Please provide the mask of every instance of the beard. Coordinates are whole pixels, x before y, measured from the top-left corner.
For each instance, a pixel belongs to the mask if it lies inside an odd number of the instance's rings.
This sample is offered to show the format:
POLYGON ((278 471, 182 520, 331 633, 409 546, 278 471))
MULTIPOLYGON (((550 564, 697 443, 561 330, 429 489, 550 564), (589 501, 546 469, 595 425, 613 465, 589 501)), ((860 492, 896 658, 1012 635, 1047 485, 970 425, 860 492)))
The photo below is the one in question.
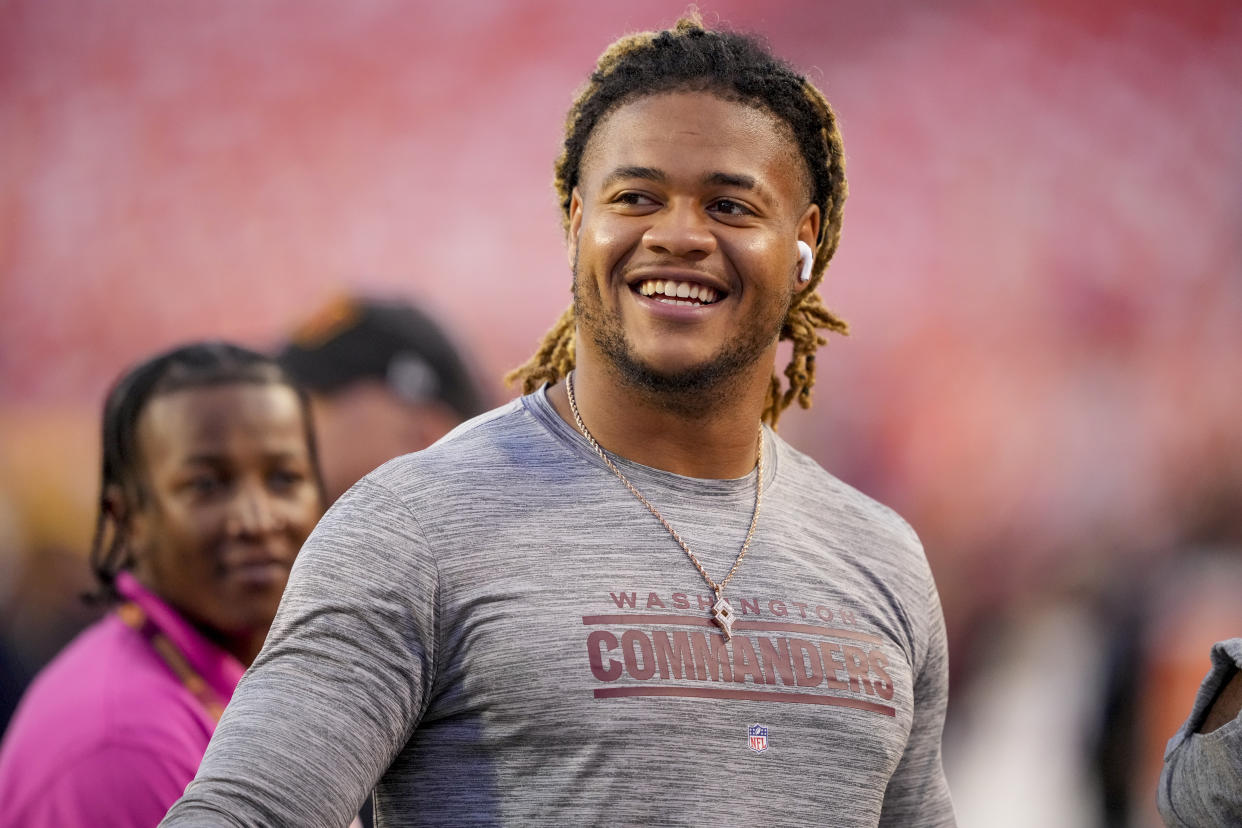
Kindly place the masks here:
POLYGON ((578 328, 604 356, 613 373, 623 384, 642 392, 668 410, 690 417, 699 417, 709 414, 731 397, 737 384, 756 364, 779 335, 793 300, 792 295, 779 300, 773 296, 757 310, 753 323, 738 331, 737 336, 699 364, 673 371, 663 371, 640 358, 625 333, 618 310, 605 308, 598 283, 580 277, 578 262, 574 260, 573 307, 578 328))

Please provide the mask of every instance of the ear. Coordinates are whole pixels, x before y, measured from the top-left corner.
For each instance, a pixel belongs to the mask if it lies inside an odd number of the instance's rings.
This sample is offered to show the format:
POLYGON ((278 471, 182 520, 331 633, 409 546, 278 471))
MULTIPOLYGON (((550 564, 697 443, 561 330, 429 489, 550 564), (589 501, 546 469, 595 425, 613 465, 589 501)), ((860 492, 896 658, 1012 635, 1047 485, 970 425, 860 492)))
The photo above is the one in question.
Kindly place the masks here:
MULTIPOLYGON (((819 206, 811 203, 806 209, 799 220, 797 233, 795 241, 804 241, 817 255, 818 251, 818 238, 821 220, 821 212, 819 206)), ((798 268, 795 267, 794 277, 795 293, 800 293, 807 288, 810 283, 799 281, 797 277, 798 268)))
POLYGON ((107 486, 101 496, 101 508, 114 523, 117 531, 126 538, 126 546, 131 557, 136 557, 135 553, 140 554, 147 544, 148 526, 141 509, 137 507, 134 496, 127 497, 121 484, 113 483, 107 486))
POLYGON ((125 526, 130 517, 129 510, 121 486, 115 483, 106 485, 101 495, 100 506, 101 511, 110 518, 119 526, 125 526))
POLYGON ((578 244, 578 235, 580 231, 582 218, 582 201, 579 190, 576 186, 572 191, 569 209, 569 222, 567 232, 567 247, 568 261, 572 270, 576 260, 578 244))

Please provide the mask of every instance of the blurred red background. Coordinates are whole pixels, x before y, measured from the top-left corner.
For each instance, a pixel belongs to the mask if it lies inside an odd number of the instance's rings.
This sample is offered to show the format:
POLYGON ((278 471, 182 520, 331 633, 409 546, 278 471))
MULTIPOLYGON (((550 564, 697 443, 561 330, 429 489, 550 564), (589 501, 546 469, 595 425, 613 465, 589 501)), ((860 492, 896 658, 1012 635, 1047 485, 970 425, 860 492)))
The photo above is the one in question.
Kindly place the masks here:
MULTIPOLYGON (((1223 545, 1236 563, 1242 529, 1242 7, 1221 2, 846 2, 703 2, 705 19, 756 32, 824 89, 842 119, 851 191, 842 245, 822 292, 854 330, 821 354, 815 409, 786 416, 781 431, 841 477, 894 506, 921 532, 940 585, 953 643, 955 694, 984 685, 1007 633, 1069 605, 1103 647, 1111 641, 1109 608, 1149 594, 1143 575, 1164 570, 1189 548, 1223 545)), ((622 32, 669 25, 686 6, 649 0, 621 4, 266 0, 247 2, 0 2, 0 566, 0 616, 22 662, 7 675, 10 688, 84 618, 65 607, 83 585, 97 480, 97 409, 109 381, 130 362, 182 339, 222 336, 265 348, 323 302, 347 290, 410 297, 446 321, 499 401, 512 394, 498 377, 523 359, 569 299, 569 277, 550 178, 567 106, 603 47, 622 32)), ((1196 675, 1208 666, 1201 645, 1238 620, 1236 614, 1178 638, 1196 675)), ((950 723, 953 750, 984 750, 959 694, 950 723)), ((963 825, 983 815, 963 759, 957 789, 963 825)), ((1171 727, 1190 697, 1177 695, 1161 710, 1171 727)), ((1092 683, 1074 684, 1090 708, 1092 683)))

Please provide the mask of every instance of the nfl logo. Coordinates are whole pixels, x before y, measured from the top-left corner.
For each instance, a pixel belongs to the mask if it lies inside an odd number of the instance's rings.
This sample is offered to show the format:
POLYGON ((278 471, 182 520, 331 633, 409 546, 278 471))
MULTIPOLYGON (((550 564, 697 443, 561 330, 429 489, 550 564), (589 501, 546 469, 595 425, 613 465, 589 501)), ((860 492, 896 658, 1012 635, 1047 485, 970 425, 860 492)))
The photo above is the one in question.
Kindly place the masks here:
POLYGON ((749 746, 751 750, 761 753, 767 750, 769 746, 768 737, 769 729, 759 724, 752 724, 749 728, 749 746))

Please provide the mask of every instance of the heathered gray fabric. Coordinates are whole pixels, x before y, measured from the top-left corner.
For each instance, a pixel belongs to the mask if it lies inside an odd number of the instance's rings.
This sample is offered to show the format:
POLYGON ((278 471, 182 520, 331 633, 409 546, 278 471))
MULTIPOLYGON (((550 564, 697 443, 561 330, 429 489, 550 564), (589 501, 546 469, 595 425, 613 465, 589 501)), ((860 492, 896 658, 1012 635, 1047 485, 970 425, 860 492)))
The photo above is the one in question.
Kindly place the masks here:
MULTIPOLYGON (((727 648, 708 620, 712 596, 684 553, 539 392, 464 424, 434 447, 387 463, 358 484, 331 509, 303 548, 266 645, 234 696, 186 795, 162 825, 344 826, 373 785, 379 826, 458 824, 650 825, 795 823, 837 826, 945 826, 955 824, 939 752, 947 694, 947 659, 942 613, 928 564, 914 532, 894 513, 832 477, 769 431, 763 513, 750 552, 726 594, 741 617, 727 648), (766 750, 751 750, 750 726, 767 728, 766 750)), ((748 529, 756 478, 705 482, 619 461, 621 467, 679 530, 717 579, 727 571, 748 529)))
POLYGON ((1216 643, 1211 651, 1212 668, 1200 688, 1187 721, 1168 744, 1158 790, 1158 807, 1165 824, 1174 828, 1216 828, 1220 826, 1242 826, 1242 714, 1213 732, 1206 734, 1197 733, 1219 691, 1237 670, 1242 669, 1242 637, 1216 643))

